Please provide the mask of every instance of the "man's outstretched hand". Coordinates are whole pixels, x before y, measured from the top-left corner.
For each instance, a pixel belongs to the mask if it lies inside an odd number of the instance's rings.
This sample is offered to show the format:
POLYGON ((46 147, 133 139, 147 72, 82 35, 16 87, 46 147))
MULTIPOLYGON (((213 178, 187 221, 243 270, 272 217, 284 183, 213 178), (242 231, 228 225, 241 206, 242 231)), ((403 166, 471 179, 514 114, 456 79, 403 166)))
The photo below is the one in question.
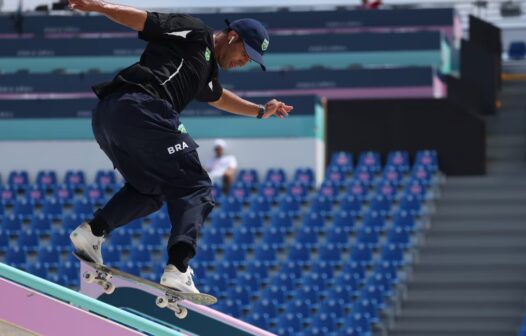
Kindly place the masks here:
POLYGON ((105 2, 101 0, 69 0, 69 8, 73 10, 77 10, 85 12, 95 12, 100 11, 100 9, 104 7, 105 2))
POLYGON ((273 115, 277 116, 278 118, 282 118, 287 117, 289 113, 293 108, 293 106, 286 105, 286 104, 282 102, 275 99, 271 100, 265 104, 265 113, 264 113, 262 118, 265 119, 269 118, 273 115))

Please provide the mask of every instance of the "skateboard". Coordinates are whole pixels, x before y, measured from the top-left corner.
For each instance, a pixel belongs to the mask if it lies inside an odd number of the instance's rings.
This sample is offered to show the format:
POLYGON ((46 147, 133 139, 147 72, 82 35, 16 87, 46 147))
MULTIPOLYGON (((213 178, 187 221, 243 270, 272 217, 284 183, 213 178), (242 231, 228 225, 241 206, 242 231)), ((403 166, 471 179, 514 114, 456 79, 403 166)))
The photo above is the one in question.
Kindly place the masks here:
POLYGON ((155 301, 156 305, 161 308, 167 308, 173 311, 176 317, 183 319, 187 316, 188 312, 186 308, 179 305, 179 301, 187 300, 200 305, 211 305, 217 302, 217 299, 212 295, 201 293, 196 293, 182 292, 142 278, 119 270, 108 266, 96 263, 80 254, 74 251, 73 254, 80 262, 88 265, 94 269, 94 271, 87 271, 82 274, 82 278, 85 282, 98 284, 103 289, 105 293, 109 295, 113 293, 116 287, 110 280, 114 277, 127 281, 129 281, 146 289, 152 289, 159 293, 155 301))

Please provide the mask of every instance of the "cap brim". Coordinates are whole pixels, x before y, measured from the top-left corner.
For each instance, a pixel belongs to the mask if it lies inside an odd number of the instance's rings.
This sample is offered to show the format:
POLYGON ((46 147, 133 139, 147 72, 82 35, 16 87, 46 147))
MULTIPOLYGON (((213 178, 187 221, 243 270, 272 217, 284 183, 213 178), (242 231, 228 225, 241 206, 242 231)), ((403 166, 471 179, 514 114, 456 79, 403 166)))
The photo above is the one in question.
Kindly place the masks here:
POLYGON ((264 64, 262 55, 249 45, 245 42, 243 41, 245 48, 246 51, 250 59, 260 65, 263 71, 266 71, 266 67, 264 64))

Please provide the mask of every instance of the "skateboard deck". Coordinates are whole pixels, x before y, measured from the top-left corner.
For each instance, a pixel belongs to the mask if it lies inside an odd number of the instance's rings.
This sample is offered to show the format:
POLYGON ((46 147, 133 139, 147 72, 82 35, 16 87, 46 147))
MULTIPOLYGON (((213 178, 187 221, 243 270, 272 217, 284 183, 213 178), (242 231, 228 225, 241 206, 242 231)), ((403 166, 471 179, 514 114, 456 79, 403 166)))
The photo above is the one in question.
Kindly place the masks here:
POLYGON ((163 308, 168 308, 174 311, 177 318, 184 318, 187 314, 187 309, 177 304, 181 301, 185 300, 202 305, 211 305, 217 302, 217 299, 211 295, 203 293, 194 293, 182 292, 142 278, 122 271, 118 269, 101 264, 96 263, 80 254, 74 251, 73 254, 80 262, 88 265, 94 269, 94 273, 89 271, 82 274, 83 280, 89 283, 95 283, 101 286, 106 294, 112 294, 115 289, 115 287, 111 281, 112 276, 123 280, 128 281, 146 289, 154 289, 158 294, 155 302, 158 307, 163 308))

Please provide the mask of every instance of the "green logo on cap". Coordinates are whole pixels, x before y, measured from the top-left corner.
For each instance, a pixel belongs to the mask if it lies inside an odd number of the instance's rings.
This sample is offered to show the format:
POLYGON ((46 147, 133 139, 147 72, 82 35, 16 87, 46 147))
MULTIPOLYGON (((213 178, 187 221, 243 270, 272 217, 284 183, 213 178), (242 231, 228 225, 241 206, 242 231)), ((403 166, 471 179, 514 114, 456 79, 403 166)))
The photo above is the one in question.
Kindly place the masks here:
POLYGON ((210 60, 211 52, 209 48, 207 47, 205 51, 205 58, 207 62, 210 60))
POLYGON ((262 51, 266 51, 267 50, 269 45, 269 41, 266 39, 264 39, 261 45, 261 49, 262 51))

